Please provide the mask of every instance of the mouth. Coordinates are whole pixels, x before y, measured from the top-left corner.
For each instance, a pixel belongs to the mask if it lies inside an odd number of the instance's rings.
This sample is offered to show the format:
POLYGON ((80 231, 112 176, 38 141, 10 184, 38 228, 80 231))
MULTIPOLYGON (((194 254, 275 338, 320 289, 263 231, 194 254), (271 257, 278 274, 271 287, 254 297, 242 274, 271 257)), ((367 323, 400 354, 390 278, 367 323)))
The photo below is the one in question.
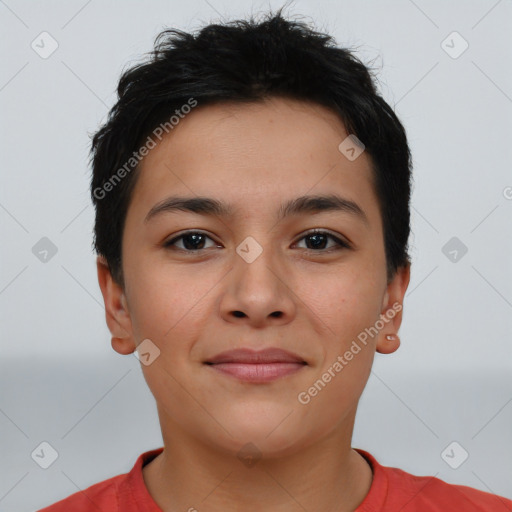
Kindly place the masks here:
POLYGON ((268 382, 296 373, 307 366, 307 362, 296 354, 281 349, 273 348, 258 351, 249 349, 239 349, 223 352, 203 363, 216 371, 239 380, 256 383, 268 382))

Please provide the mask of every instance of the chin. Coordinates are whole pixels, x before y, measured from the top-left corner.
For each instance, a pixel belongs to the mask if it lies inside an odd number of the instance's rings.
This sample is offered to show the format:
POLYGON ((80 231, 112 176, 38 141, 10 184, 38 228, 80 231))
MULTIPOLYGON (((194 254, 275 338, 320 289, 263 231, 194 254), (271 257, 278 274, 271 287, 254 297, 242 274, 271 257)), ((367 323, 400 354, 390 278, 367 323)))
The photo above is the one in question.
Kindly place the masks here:
POLYGON ((241 418, 237 421, 233 419, 223 425, 232 434, 231 436, 222 430, 223 436, 209 441, 214 443, 233 454, 242 456, 246 452, 254 452, 265 458, 277 458, 287 456, 299 451, 304 445, 307 432, 303 425, 296 425, 294 420, 290 418, 283 420, 291 410, 285 414, 281 414, 264 418, 260 417, 251 421, 247 418, 241 418))

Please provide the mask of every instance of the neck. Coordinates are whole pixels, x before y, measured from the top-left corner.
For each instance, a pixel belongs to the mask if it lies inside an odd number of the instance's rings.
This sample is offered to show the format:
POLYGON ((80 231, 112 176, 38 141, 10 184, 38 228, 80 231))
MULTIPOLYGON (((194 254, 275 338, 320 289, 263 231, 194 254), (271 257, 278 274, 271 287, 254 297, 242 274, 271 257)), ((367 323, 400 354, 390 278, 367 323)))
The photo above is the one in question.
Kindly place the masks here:
POLYGON ((221 512, 227 509, 254 512, 268 509, 277 512, 302 512, 306 510, 323 510, 327 512, 354 512, 369 492, 372 480, 372 471, 367 461, 350 446, 352 427, 334 431, 317 442, 293 451, 287 455, 273 458, 264 455, 252 465, 242 463, 237 457, 204 443, 174 425, 171 430, 167 424, 164 437, 164 451, 143 469, 143 478, 150 494, 163 512, 174 512, 178 510, 221 512))

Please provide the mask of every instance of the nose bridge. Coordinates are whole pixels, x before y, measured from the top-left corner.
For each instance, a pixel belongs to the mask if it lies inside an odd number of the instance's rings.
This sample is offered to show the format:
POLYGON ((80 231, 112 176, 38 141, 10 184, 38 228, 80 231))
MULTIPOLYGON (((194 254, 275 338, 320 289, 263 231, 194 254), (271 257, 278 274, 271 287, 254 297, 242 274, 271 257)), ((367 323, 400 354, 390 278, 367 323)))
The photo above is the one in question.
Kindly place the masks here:
POLYGON ((266 236, 266 242, 260 244, 256 238, 252 236, 247 236, 236 248, 237 257, 235 266, 237 275, 237 281, 252 288, 256 287, 259 293, 271 293, 276 294, 278 286, 275 267, 275 252, 269 242, 270 237, 266 234, 259 236, 260 240, 266 236))

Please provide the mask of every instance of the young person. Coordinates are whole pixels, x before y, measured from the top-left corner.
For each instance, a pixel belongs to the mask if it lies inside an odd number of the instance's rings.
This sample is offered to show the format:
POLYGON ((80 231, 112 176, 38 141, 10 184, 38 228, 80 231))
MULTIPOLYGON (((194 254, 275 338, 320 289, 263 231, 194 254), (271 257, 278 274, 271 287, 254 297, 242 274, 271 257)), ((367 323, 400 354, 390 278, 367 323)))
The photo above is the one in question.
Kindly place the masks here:
POLYGON ((91 195, 96 209, 95 236, 98 276, 114 350, 122 354, 138 352, 145 379, 156 401, 164 446, 140 455, 130 472, 98 483, 42 510, 46 512, 77 511, 310 511, 357 512, 511 511, 512 501, 482 491, 381 465, 368 451, 350 446, 358 402, 368 379, 376 351, 385 354, 398 350, 404 298, 411 274, 409 257, 411 158, 404 127, 377 91, 368 68, 348 50, 337 47, 329 36, 283 18, 280 11, 260 22, 252 20, 207 26, 194 35, 171 29, 159 34, 151 60, 124 72, 118 87, 119 98, 106 123, 93 137, 91 195))

